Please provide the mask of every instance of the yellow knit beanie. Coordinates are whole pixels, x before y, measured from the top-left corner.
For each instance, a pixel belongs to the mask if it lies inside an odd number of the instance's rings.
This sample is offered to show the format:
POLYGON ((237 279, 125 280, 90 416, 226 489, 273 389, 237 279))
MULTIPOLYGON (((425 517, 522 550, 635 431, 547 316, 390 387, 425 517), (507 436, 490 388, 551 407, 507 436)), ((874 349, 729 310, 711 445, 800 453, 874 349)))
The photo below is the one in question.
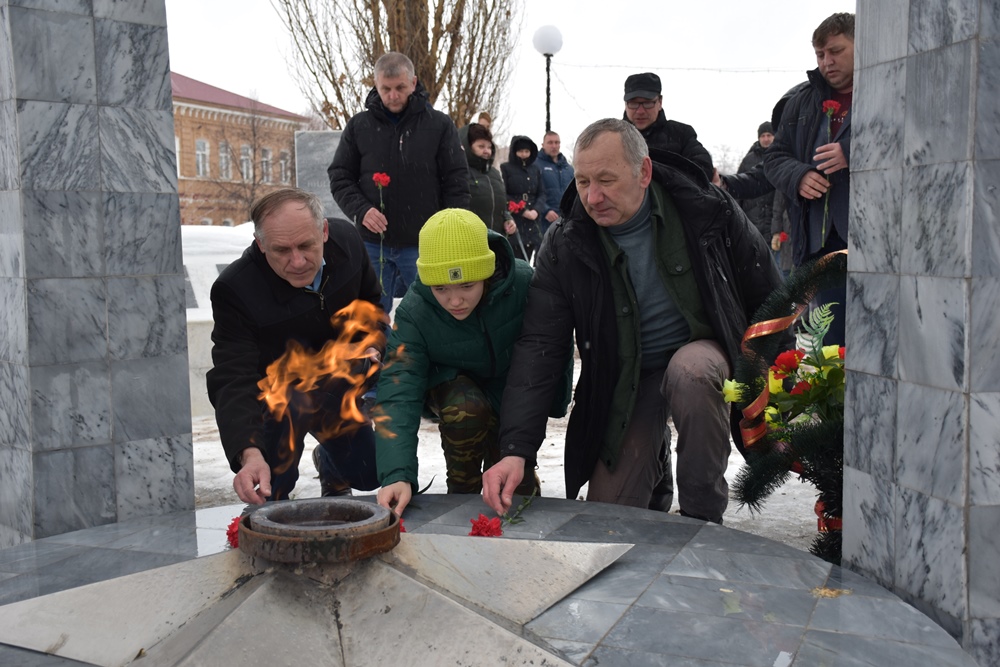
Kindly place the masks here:
POLYGON ((419 256, 415 264, 421 281, 429 286, 466 283, 485 280, 495 273, 495 254, 488 248, 487 227, 477 215, 464 209, 445 209, 430 217, 419 232, 418 250, 419 256))

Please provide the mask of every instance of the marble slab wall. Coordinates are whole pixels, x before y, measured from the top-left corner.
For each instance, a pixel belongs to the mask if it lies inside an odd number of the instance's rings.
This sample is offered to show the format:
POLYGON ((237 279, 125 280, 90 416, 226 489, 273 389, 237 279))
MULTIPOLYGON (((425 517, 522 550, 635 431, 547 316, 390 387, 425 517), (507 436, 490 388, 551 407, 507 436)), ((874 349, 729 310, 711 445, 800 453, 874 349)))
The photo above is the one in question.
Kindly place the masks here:
POLYGON ((1000 203, 997 186, 1000 170, 1000 4, 984 0, 858 0, 847 330, 848 397, 846 405, 844 563, 899 593, 954 634, 982 665, 1000 664, 1000 541, 1000 298, 1000 203))
POLYGON ((332 161, 340 139, 341 131, 300 131, 295 133, 296 184, 300 188, 308 191, 319 197, 322 203, 327 217, 347 218, 333 200, 327 169, 332 161))
POLYGON ((0 474, 5 482, 0 493, 0 546, 139 516, 193 508, 193 464, 187 370, 184 293, 164 0, 20 0, 0 3, 0 306, 8 319, 0 332, 0 474))

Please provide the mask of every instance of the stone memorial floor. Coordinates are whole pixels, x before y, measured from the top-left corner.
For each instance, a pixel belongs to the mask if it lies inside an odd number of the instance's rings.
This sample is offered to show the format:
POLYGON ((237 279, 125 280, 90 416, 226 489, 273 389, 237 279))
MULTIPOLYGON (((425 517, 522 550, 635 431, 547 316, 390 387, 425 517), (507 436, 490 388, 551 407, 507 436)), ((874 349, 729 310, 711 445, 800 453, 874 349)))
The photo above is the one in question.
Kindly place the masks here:
MULTIPOLYGON (((767 667, 924 665, 974 667, 975 663, 942 628, 885 589, 790 546, 743 532, 674 515, 596 503, 538 497, 524 513, 524 522, 507 528, 503 538, 467 538, 619 543, 635 545, 614 563, 521 627, 503 630, 553 656, 551 664, 714 667, 737 665, 767 667)), ((0 605, 8 604, 226 551, 225 528, 244 506, 232 505, 134 520, 55 536, 0 551, 0 605)), ((466 535, 471 519, 489 512, 479 496, 424 495, 408 507, 404 523, 409 534, 466 535)), ((0 630, 0 664, 38 667, 89 664, 16 647, 0 630)), ((410 664, 439 664, 441 656, 413 655, 410 664)), ((501 664, 497 655, 483 655, 468 664, 501 664)))

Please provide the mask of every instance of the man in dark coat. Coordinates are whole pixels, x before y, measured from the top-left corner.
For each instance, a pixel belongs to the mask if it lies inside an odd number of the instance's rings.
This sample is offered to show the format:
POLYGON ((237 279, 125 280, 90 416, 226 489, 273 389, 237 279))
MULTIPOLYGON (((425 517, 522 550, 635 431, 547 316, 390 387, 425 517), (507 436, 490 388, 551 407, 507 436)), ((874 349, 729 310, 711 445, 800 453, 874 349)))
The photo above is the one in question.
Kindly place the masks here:
POLYGON ((500 514, 508 509, 526 462, 533 462, 545 435, 546 411, 574 338, 582 364, 566 438, 565 463, 567 497, 574 498, 583 484, 589 482, 588 499, 647 508, 660 475, 661 442, 669 416, 678 430, 678 486, 681 514, 720 522, 728 502, 728 486, 724 476, 730 451, 730 410, 722 396, 723 381, 730 376, 743 334, 755 310, 781 281, 766 243, 730 196, 712 186, 703 171, 673 153, 649 150, 636 128, 622 120, 606 119, 592 124, 579 136, 574 153, 575 185, 562 200, 565 219, 552 227, 539 252, 520 337, 516 346, 501 409, 500 452, 504 458, 484 474, 484 500, 500 514))
POLYGON ((628 76, 624 88, 625 112, 623 118, 633 124, 640 132, 651 149, 661 149, 679 154, 698 165, 709 179, 713 179, 714 169, 711 156, 698 140, 694 127, 672 120, 666 119, 662 107, 661 81, 657 74, 647 72, 628 76))
POLYGON ((358 227, 383 287, 382 305, 387 313, 391 310, 393 296, 402 296, 416 273, 417 241, 420 228, 431 215, 445 208, 468 208, 469 200, 466 160, 454 124, 447 115, 433 109, 428 103, 426 91, 416 79, 412 62, 403 54, 391 52, 380 57, 375 66, 375 87, 369 92, 366 102, 367 110, 352 117, 343 131, 335 156, 328 170, 332 192, 337 205, 358 227), (379 188, 374 178, 377 173, 389 176, 389 184, 379 188))
MULTIPOLYGON (((757 227, 765 239, 771 239, 771 227, 774 198, 774 192, 769 192, 758 197, 738 200, 741 206, 748 217, 757 227)), ((751 147, 739 166, 738 173, 748 173, 762 163, 764 153, 774 140, 773 127, 770 121, 766 121, 758 127, 758 139, 751 147)))
POLYGON ((548 130, 543 137, 542 150, 537 160, 546 194, 546 204, 550 210, 545 217, 544 231, 547 231, 549 225, 557 220, 563 215, 560 205, 561 197, 574 178, 574 170, 560 150, 561 146, 561 140, 559 134, 548 130))
POLYGON ((357 231, 345 220, 328 221, 322 218, 322 205, 313 194, 294 188, 285 188, 261 197, 252 207, 255 242, 222 272, 210 291, 215 325, 212 333, 214 366, 207 374, 208 396, 215 408, 220 437, 235 477, 233 486, 242 502, 256 503, 287 498, 296 483, 305 432, 317 434, 334 467, 320 467, 323 495, 349 493, 351 488, 370 490, 377 487, 373 433, 370 424, 345 422, 339 415, 345 385, 330 383, 303 397, 279 423, 259 398, 258 382, 267 375, 267 368, 294 344, 314 353, 342 333, 343 326, 331 316, 357 300, 369 301, 368 336, 358 344, 372 343, 364 352, 374 359, 385 349, 384 316, 378 304, 380 291, 375 273, 357 231), (306 403, 323 407, 312 416, 300 408, 306 403), (346 434, 335 437, 322 437, 335 430, 346 434), (290 424, 295 437, 289 439, 290 424))
MULTIPOLYGON (((812 258, 847 248, 850 181, 851 110, 853 91, 854 52, 854 13, 836 13, 824 20, 814 32, 812 40, 819 68, 808 72, 808 82, 785 105, 773 144, 764 156, 764 170, 768 179, 786 198, 792 230, 793 262, 796 267, 812 258)), ((824 340, 825 344, 844 344, 845 285, 820 292, 813 304, 835 303, 833 325, 824 340)))

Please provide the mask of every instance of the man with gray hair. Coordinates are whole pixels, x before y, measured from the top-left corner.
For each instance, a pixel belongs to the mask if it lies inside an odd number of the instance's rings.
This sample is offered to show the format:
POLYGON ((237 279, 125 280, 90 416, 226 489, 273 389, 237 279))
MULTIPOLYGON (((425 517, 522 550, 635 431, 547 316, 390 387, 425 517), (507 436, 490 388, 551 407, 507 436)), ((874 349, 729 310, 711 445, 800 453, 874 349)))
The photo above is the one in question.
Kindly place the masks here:
POLYGON ((587 499, 646 508, 660 475, 661 444, 668 416, 678 431, 677 479, 681 514, 720 523, 728 501, 728 486, 724 476, 730 451, 730 411, 722 396, 723 381, 730 376, 743 334, 755 310, 781 281, 766 243, 730 196, 712 186, 697 166, 667 151, 649 150, 640 132, 626 120, 606 119, 590 125, 578 138, 575 151, 575 196, 564 220, 554 224, 538 253, 520 339, 516 345, 501 408, 500 453, 504 458, 483 475, 484 501, 500 514, 510 508, 526 462, 533 462, 545 434, 546 410, 575 338, 582 366, 566 437, 565 466, 567 498, 575 498, 582 485, 589 482, 587 499))
POLYGON ((417 81, 412 62, 402 53, 390 52, 379 58, 375 66, 375 85, 366 98, 366 110, 353 116, 345 127, 328 173, 333 196, 340 209, 357 225, 382 286, 382 303, 386 313, 391 310, 393 297, 403 295, 415 276, 419 230, 432 215, 445 208, 468 208, 470 201, 466 159, 454 124, 449 117, 430 106, 426 89, 417 81))
POLYGON ((315 433, 328 456, 319 471, 322 495, 350 494, 351 488, 370 490, 377 488, 373 432, 370 424, 342 422, 340 406, 345 386, 327 383, 302 400, 323 408, 310 415, 293 404, 287 418, 278 422, 259 398, 258 382, 267 375, 267 368, 294 344, 314 353, 339 336, 344 324, 331 316, 358 299, 372 303, 373 346, 365 351, 375 362, 385 348, 384 316, 378 306, 380 291, 375 273, 357 232, 346 220, 324 220, 321 203, 315 195, 296 188, 281 188, 258 199, 251 208, 255 239, 241 257, 224 269, 210 290, 213 310, 213 367, 207 374, 208 397, 215 408, 220 437, 235 477, 234 490, 243 502, 260 504, 268 500, 285 500, 296 484, 305 433, 315 433), (334 430, 344 435, 323 437, 334 430))

